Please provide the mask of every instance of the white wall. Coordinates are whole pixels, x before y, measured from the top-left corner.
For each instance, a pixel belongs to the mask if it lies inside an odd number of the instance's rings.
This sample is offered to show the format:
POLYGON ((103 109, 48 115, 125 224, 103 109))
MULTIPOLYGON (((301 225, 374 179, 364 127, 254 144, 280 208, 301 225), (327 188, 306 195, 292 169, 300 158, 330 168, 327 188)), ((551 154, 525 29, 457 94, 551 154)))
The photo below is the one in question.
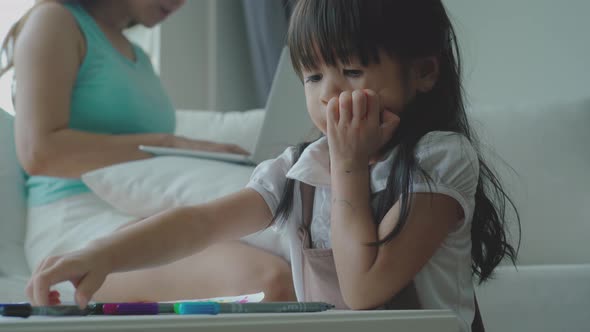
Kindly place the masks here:
POLYGON ((210 0, 187 1, 185 6, 162 24, 161 29, 161 45, 160 72, 163 83, 171 97, 176 108, 207 109, 209 102, 207 98, 210 92, 210 86, 206 83, 210 80, 209 65, 209 45, 212 41, 208 37, 211 18, 209 14, 210 0))
POLYGON ((171 97, 176 108, 185 109, 244 110, 256 107, 255 85, 251 82, 254 78, 251 67, 241 1, 237 0, 193 0, 187 2, 185 6, 162 24, 161 31, 161 76, 164 84, 171 97))
MULTIPOLYGON (((590 85, 587 79, 590 73, 590 0, 443 0, 452 16, 459 36, 464 62, 464 84, 471 104, 505 104, 540 103, 590 96, 590 85)), ((246 109, 255 105, 253 86, 247 83, 253 79, 250 69, 240 0, 192 0, 181 10, 162 25, 162 39, 161 72, 163 80, 177 107, 196 109, 246 109)))
POLYGON ((590 167, 589 140, 590 104, 580 100, 590 98, 590 86, 588 79, 590 72, 590 0, 443 0, 454 18, 464 56, 464 85, 470 100, 470 109, 478 133, 494 152, 487 158, 500 172, 504 187, 515 201, 522 218, 522 238, 519 264, 576 264, 589 262, 588 249, 583 247, 590 229, 588 225, 589 179, 585 171, 590 167), (506 161, 508 166, 504 165, 497 156, 506 161))
MULTIPOLYGON (((0 44, 1 44, 12 25, 32 6, 33 2, 32 0, 9 1, 5 0, 0 2, 0 44)), ((12 114, 14 113, 12 101, 12 91, 11 82, 12 84, 13 71, 10 71, 0 78, 0 108, 12 114)), ((3 56, 0 61, 5 61, 3 56)))
POLYGON ((214 109, 225 110, 243 110, 257 107, 257 95, 254 75, 251 61, 243 9, 240 0, 215 0, 217 15, 216 23, 217 41, 215 50, 216 62, 216 92, 214 96, 214 109))
POLYGON ((453 17, 463 51, 465 63, 465 88, 474 105, 482 103, 489 104, 542 103, 547 101, 564 100, 590 96, 590 26, 590 1, 586 0, 443 0, 453 17))

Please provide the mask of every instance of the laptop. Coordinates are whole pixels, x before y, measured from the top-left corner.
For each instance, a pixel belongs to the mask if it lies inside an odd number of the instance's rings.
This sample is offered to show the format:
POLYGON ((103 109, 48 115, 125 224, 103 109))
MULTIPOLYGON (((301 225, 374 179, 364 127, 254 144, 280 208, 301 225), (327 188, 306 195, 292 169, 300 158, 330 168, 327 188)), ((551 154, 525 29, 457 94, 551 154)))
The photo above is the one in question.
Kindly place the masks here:
POLYGON ((309 137, 310 130, 315 128, 307 113, 303 85, 292 67, 288 50, 286 46, 282 51, 277 67, 265 109, 264 119, 254 148, 250 155, 243 155, 228 153, 211 152, 172 148, 140 145, 139 150, 159 156, 185 156, 250 165, 256 165, 265 160, 276 158, 288 147, 302 142, 309 137))

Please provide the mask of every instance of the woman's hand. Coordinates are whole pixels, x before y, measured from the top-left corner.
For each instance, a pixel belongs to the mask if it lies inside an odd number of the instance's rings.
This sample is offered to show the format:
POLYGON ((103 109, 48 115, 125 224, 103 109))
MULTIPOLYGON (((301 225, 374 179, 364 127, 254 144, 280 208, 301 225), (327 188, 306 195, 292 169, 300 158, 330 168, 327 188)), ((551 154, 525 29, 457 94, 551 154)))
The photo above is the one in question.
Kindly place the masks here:
POLYGON ((366 170, 370 160, 376 158, 379 150, 393 135, 400 121, 399 117, 389 110, 384 109, 381 105, 379 96, 373 90, 357 90, 344 92, 338 97, 331 98, 327 107, 327 131, 332 169, 341 169, 348 172, 359 169, 366 170))
POLYGON ((90 246, 84 249, 63 255, 49 257, 44 260, 33 274, 26 287, 26 293, 32 305, 55 305, 61 303, 58 292, 49 290, 53 285, 65 281, 69 281, 76 287, 75 298, 76 303, 82 308, 86 307, 88 303, 96 291, 101 287, 111 270, 108 263, 109 259, 106 251, 96 246, 90 246))
POLYGON ((250 153, 244 149, 237 145, 231 144, 217 143, 209 141, 199 140, 195 140, 180 136, 173 136, 171 147, 175 148, 195 150, 214 152, 231 153, 236 154, 249 155, 250 153))

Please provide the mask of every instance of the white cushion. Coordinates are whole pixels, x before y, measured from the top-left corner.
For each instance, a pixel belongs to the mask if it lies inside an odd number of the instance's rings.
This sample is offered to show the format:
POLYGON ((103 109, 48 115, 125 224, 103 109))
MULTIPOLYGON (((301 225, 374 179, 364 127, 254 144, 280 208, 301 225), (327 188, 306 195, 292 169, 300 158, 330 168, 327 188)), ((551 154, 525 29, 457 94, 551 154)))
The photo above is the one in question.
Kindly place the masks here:
POLYGON ((222 112, 212 111, 196 111, 180 110, 176 112, 176 134, 194 139, 198 139, 207 140, 224 143, 232 143, 237 144, 249 151, 252 151, 256 143, 257 138, 260 131, 265 113, 263 109, 253 109, 255 110, 222 112))
MULTIPOLYGON (((83 175, 82 179, 94 193, 121 212, 128 215, 139 217, 146 217, 173 207, 199 204, 221 197, 244 188, 254 168, 230 163, 186 157, 156 157, 150 159, 124 163, 96 170, 83 175)), ((192 138, 239 144, 248 149, 253 148, 264 114, 262 110, 223 113, 206 111, 177 111, 177 134, 192 138)), ((245 242, 262 249, 267 250, 286 258, 288 257, 287 249, 280 235, 270 229, 242 238, 245 242)))
POLYGON ((590 263, 590 246, 588 242, 590 229, 590 99, 577 101, 538 105, 504 106, 473 106, 472 116, 476 121, 475 132, 480 133, 484 142, 488 143, 503 160, 515 170, 516 174, 496 159, 494 163, 497 167, 509 192, 513 194, 522 219, 522 244, 518 264, 563 264, 590 263))
POLYGON ((477 288, 477 294, 483 321, 487 332, 523 331, 546 332, 562 331, 575 332, 588 331, 590 326, 590 316, 586 313, 590 305, 590 264, 581 265, 561 265, 523 266, 516 269, 511 266, 502 266, 496 270, 496 278, 477 288))
POLYGON ((149 159, 119 164, 100 169, 83 174, 82 179, 87 186, 102 199, 123 213, 138 217, 147 217, 172 207, 202 203, 242 189, 248 181, 253 168, 229 163, 186 157, 156 157, 149 159))
MULTIPOLYGON (((89 172, 83 175, 82 179, 94 193, 123 213, 139 217, 146 217, 171 207, 205 202, 228 194, 243 188, 248 181, 253 168, 234 164, 187 157, 157 157, 150 159, 124 163, 89 172)), ((176 111, 176 134, 191 138, 238 144, 248 149, 253 149, 264 116, 264 110, 253 110, 238 112, 190 111, 176 111)))
POLYGON ((30 273, 25 261, 24 250, 24 235, 26 224, 26 204, 24 180, 24 174, 19 165, 16 157, 13 130, 13 116, 0 109, 0 209, 1 213, 0 232, 0 275, 27 275, 30 273))

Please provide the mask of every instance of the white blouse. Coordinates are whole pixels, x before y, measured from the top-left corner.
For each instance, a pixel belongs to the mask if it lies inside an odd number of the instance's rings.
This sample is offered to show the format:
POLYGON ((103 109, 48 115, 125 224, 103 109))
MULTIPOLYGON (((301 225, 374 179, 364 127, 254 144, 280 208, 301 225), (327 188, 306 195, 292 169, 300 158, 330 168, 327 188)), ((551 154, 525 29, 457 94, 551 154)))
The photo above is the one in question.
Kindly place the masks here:
MULTIPOLYGON (((424 309, 452 309, 460 319, 463 331, 470 331, 475 312, 473 287, 471 269, 471 224, 475 202, 474 200, 479 173, 479 166, 476 152, 464 136, 451 132, 430 132, 418 142, 416 149, 416 162, 431 178, 430 188, 422 176, 414 177, 412 193, 433 192, 447 195, 455 199, 463 209, 465 217, 447 237, 439 248, 414 279, 420 302, 424 309)), ((287 178, 303 182, 315 187, 315 191, 311 235, 314 248, 331 248, 330 229, 331 193, 328 143, 325 137, 307 146, 298 161, 294 164, 294 148, 290 148, 277 158, 263 162, 255 169, 247 186, 260 193, 274 214, 281 199, 287 178)), ((303 298, 302 284, 301 255, 296 244, 298 240, 297 231, 302 222, 301 213, 302 208, 299 187, 296 185, 293 197, 293 209, 288 219, 282 218, 275 223, 274 227, 283 232, 289 244, 291 265, 295 290, 299 301, 303 298)), ((373 165, 370 170, 371 193, 375 194, 385 189, 397 149, 393 149, 385 159, 373 165)))

